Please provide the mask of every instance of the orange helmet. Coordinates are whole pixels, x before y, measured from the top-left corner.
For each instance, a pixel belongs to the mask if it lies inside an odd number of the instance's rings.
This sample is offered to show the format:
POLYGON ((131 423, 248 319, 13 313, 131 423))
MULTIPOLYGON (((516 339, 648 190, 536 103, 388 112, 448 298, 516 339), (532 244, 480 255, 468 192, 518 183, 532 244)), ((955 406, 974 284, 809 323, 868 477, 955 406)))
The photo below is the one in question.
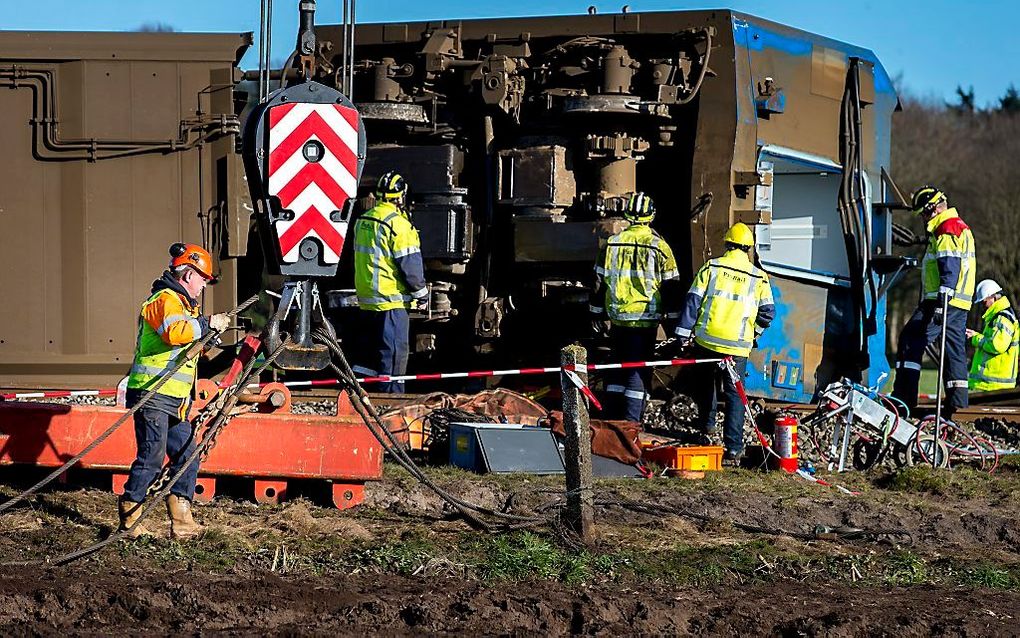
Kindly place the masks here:
POLYGON ((193 268, 206 279, 211 281, 214 280, 212 265, 212 258, 209 252, 200 246, 193 244, 186 244, 177 242, 171 245, 169 249, 169 253, 171 257, 170 268, 173 269, 179 266, 186 265, 193 268))

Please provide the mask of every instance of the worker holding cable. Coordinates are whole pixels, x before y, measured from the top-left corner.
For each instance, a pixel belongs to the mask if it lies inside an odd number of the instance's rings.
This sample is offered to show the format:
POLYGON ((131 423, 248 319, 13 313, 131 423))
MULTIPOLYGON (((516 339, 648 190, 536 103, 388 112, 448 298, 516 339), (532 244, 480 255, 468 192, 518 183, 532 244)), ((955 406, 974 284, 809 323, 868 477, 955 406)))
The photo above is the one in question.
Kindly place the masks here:
MULTIPOLYGON (((124 493, 119 502, 120 529, 129 529, 138 519, 148 490, 161 471, 165 457, 169 457, 171 475, 177 473, 195 449, 194 431, 188 417, 196 377, 198 353, 174 371, 181 362, 178 357, 211 330, 222 331, 229 326, 229 317, 223 313, 207 317, 200 314, 199 298, 206 285, 214 280, 211 256, 204 248, 193 244, 174 243, 169 250, 171 259, 168 270, 153 283, 150 295, 141 306, 135 357, 127 382, 127 407, 133 408, 149 390, 155 390, 154 394, 134 415, 137 455, 131 466, 124 493), (169 374, 169 378, 156 387, 169 374)), ((191 510, 199 466, 197 458, 173 485, 166 502, 171 525, 171 537, 179 539, 193 538, 201 534, 203 528, 195 522, 191 510)), ((148 532, 139 523, 128 535, 137 537, 148 532)))
MULTIPOLYGON (((687 295, 676 332, 682 348, 696 358, 730 357, 738 381, 745 376, 747 358, 757 339, 774 319, 775 309, 769 276, 751 263, 749 252, 754 246, 754 236, 748 225, 737 222, 724 235, 725 253, 705 263, 698 272, 687 295)), ((717 387, 721 385, 724 401, 724 464, 738 466, 743 454, 745 407, 728 367, 711 367, 692 376, 690 392, 698 408, 699 424, 703 435, 710 436, 716 432, 717 387)))
POLYGON ((977 283, 975 302, 983 307, 985 311, 982 316, 982 332, 966 329, 966 337, 975 349, 969 375, 968 390, 989 391, 1016 388, 1020 347, 1020 325, 1007 297, 998 283, 990 278, 977 283))
MULTIPOLYGON (((631 225, 609 238, 595 269, 595 285, 590 304, 594 327, 597 333, 605 336, 608 318, 608 334, 615 359, 623 362, 648 360, 654 353, 658 325, 664 319, 677 317, 676 312, 669 312, 669 304, 676 306, 678 292, 669 290, 670 284, 678 285, 679 275, 673 253, 669 246, 650 226, 655 216, 655 207, 651 198, 643 193, 633 193, 629 199, 623 216, 631 225)), ((639 422, 648 396, 650 373, 648 368, 620 370, 609 377, 606 389, 608 395, 605 412, 607 417, 639 422)))
MULTIPOLYGON (((390 170, 380 178, 375 191, 376 205, 362 215, 355 224, 355 284, 359 306, 362 312, 368 351, 353 368, 355 372, 369 376, 406 374, 409 351, 409 321, 408 310, 426 307, 429 294, 425 279, 418 231, 412 224, 407 211, 407 183, 399 173, 390 170)), ((404 393, 404 382, 389 382, 378 385, 380 392, 404 393)))
POLYGON ((925 185, 912 194, 912 210, 925 222, 928 242, 922 263, 922 297, 919 305, 900 333, 893 395, 912 410, 916 407, 922 359, 925 349, 945 335, 945 352, 939 364, 946 393, 945 417, 951 419, 955 410, 968 406, 968 378, 966 354, 966 321, 974 297, 976 268, 974 239, 970 229, 954 208, 949 207, 946 195, 935 186, 925 185))

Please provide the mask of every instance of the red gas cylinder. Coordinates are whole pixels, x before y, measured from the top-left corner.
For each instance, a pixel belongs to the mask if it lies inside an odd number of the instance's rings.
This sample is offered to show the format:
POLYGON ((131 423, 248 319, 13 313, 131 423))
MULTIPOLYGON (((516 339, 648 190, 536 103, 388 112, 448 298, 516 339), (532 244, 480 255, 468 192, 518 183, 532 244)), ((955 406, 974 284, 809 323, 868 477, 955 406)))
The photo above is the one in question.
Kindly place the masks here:
POLYGON ((773 450, 780 456, 777 462, 779 469, 792 473, 796 472, 799 466, 798 455, 797 431, 799 424, 797 417, 791 414, 782 414, 775 419, 775 429, 773 450))

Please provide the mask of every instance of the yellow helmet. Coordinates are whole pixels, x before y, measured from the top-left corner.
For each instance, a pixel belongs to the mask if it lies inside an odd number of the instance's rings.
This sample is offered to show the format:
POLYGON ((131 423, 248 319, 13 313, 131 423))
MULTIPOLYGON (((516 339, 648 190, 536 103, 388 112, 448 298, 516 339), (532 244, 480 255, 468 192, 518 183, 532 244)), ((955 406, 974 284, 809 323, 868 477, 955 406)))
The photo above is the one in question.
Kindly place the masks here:
POLYGON ((930 213, 938 204, 946 199, 944 192, 932 185, 924 185, 916 190, 912 195, 911 200, 912 212, 919 215, 926 211, 930 213))
POLYGON ((726 243, 746 248, 749 248, 754 245, 754 236, 750 228, 742 222, 738 222, 731 226, 725 234, 724 239, 726 243))

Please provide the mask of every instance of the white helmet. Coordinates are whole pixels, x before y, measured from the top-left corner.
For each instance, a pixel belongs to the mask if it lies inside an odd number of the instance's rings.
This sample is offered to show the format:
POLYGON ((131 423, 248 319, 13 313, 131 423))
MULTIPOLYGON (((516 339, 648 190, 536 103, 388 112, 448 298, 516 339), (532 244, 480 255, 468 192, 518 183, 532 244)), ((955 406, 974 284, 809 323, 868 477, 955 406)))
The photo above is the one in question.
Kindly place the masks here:
POLYGON ((1002 289, 998 283, 990 279, 985 279, 977 284, 975 297, 977 302, 981 302, 987 299, 993 295, 1001 293, 1002 289))

